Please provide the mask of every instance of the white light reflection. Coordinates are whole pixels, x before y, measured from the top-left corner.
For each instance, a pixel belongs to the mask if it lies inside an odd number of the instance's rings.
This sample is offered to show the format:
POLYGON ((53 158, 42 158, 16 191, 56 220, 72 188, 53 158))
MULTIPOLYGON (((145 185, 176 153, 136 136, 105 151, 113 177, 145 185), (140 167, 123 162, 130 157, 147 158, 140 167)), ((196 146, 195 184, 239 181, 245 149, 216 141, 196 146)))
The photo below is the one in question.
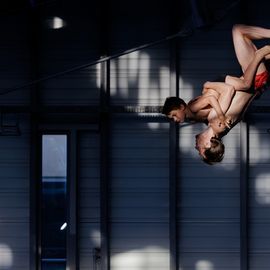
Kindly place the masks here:
POLYGON ((261 204, 270 204, 270 173, 266 173, 258 175, 255 181, 256 197, 256 201, 261 204))
POLYGON ((214 268, 213 263, 209 261, 205 260, 201 260, 197 262, 195 266, 195 270, 213 270, 214 268))
POLYGON ((65 229, 67 227, 67 223, 65 222, 61 227, 60 229, 61 231, 65 229))
POLYGON ((60 29, 66 26, 66 22, 61 18, 56 16, 55 17, 51 17, 46 20, 45 22, 47 27, 51 29, 60 29))
POLYGON ((12 251, 8 246, 4 244, 0 244, 0 269, 9 269, 13 264, 13 256, 12 251))

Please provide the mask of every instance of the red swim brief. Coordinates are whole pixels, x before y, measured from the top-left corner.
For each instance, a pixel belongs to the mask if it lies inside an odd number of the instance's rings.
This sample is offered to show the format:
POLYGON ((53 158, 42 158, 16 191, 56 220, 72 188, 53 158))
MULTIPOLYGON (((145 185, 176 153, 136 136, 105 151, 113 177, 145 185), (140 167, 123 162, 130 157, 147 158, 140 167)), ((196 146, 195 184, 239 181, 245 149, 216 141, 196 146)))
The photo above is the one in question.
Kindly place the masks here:
POLYGON ((256 75, 255 78, 254 86, 255 90, 257 90, 261 88, 266 85, 267 82, 269 77, 269 73, 267 70, 261 73, 256 75))

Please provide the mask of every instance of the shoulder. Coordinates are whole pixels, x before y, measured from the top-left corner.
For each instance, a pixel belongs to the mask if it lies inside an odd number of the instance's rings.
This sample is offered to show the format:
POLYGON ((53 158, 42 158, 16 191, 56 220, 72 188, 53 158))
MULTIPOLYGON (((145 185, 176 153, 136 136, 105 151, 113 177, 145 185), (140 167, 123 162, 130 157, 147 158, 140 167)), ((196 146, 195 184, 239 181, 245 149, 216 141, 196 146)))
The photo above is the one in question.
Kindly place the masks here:
POLYGON ((189 105, 197 101, 202 98, 202 96, 198 96, 188 102, 188 106, 189 105))

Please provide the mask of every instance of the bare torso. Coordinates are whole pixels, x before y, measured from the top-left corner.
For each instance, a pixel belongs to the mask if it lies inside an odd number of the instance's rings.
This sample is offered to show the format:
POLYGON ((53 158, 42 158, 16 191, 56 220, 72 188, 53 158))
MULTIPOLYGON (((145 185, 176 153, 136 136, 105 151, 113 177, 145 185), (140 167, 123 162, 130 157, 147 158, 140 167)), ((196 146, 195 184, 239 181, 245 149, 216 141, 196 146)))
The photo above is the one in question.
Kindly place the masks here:
POLYGON ((247 92, 241 91, 237 91, 227 112, 226 113, 226 117, 228 117, 233 125, 233 124, 241 119, 242 115, 242 114, 245 110, 247 105, 248 105, 250 100, 253 96, 253 94, 247 92))

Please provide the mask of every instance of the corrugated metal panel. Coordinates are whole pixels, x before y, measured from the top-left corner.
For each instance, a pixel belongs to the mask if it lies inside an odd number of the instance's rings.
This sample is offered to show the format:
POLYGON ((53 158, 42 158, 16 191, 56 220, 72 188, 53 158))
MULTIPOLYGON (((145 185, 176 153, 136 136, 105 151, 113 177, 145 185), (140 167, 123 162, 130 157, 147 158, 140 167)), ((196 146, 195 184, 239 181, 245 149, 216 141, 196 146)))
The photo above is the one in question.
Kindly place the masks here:
POLYGON ((168 148, 168 131, 169 125, 166 123, 149 123, 142 121, 131 120, 128 122, 114 119, 112 130, 112 182, 111 223, 111 269, 149 269, 169 269, 169 196, 168 167, 169 157, 168 148))
POLYGON ((269 268, 270 260, 270 192, 270 174, 269 170, 270 164, 270 135, 267 131, 270 127, 270 123, 268 117, 259 117, 255 119, 250 127, 249 139, 250 141, 250 169, 249 188, 250 192, 249 197, 249 211, 250 245, 249 250, 250 252, 250 270, 263 270, 269 268))
POLYGON ((80 134, 79 139, 80 140, 79 147, 79 154, 80 152, 79 161, 79 200, 79 243, 80 265, 81 270, 88 269, 96 269, 94 263, 94 248, 100 248, 100 206, 99 204, 100 200, 99 165, 99 139, 97 134, 85 132, 80 134))
POLYGON ((29 123, 27 118, 21 116, 20 120, 21 136, 9 137, 0 137, 0 147, 2 155, 0 161, 0 237, 0 269, 12 269, 16 270, 29 269, 29 193, 29 149, 30 145, 29 136, 29 123))

